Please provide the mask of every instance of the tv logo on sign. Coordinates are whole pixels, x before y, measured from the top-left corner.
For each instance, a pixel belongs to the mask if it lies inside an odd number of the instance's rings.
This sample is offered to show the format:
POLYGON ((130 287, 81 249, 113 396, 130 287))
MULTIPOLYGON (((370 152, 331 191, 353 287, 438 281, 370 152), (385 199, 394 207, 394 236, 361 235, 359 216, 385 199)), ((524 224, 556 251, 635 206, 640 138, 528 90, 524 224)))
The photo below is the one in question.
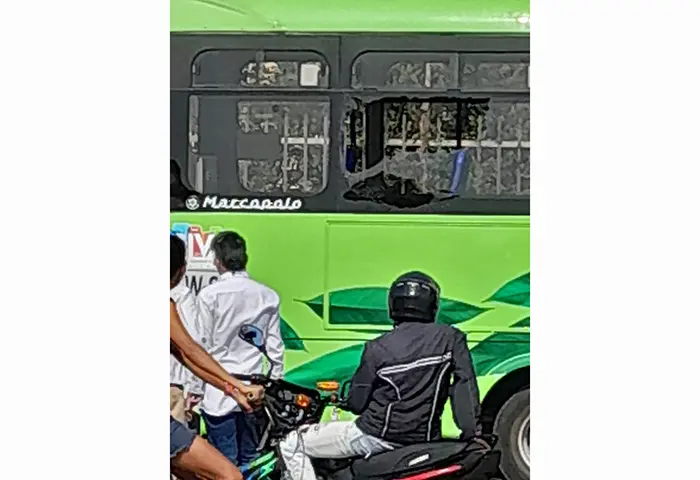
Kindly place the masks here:
POLYGON ((215 270, 214 263, 214 254, 211 247, 215 236, 220 229, 215 227, 206 232, 199 225, 181 224, 172 224, 171 233, 179 237, 185 242, 186 248, 186 259, 188 263, 188 270, 215 270))

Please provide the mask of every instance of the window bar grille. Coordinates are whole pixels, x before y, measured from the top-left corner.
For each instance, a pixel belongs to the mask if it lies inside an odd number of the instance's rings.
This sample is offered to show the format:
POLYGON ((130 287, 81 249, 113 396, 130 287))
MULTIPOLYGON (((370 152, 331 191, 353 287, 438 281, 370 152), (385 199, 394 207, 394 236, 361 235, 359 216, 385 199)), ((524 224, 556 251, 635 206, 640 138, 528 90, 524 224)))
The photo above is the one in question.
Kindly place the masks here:
POLYGON ((496 137, 497 141, 496 154, 496 194, 499 195, 501 194, 501 171, 502 159, 503 147, 501 142, 503 134, 502 130, 503 128, 503 122, 501 117, 497 117, 497 130, 496 137))
POLYGON ((242 161, 238 163, 242 169, 242 174, 244 186, 247 190, 251 189, 249 177, 249 168, 250 162, 246 161, 242 161))
MULTIPOLYGON (((463 148, 469 147, 496 148, 500 145, 504 148, 516 148, 521 145, 524 148, 530 148, 530 142, 526 141, 508 140, 499 142, 494 140, 483 139, 479 141, 475 140, 469 140, 461 139, 461 143, 455 140, 443 139, 445 140, 432 140, 427 143, 431 146, 438 147, 456 147, 459 145, 463 148)), ((411 139, 402 140, 397 138, 391 139, 386 139, 385 146, 400 146, 405 143, 406 147, 418 147, 423 143, 419 140, 411 139)), ((310 139, 310 144, 319 144, 323 143, 323 139, 310 139)), ((296 139, 293 136, 290 140, 290 144, 294 144, 296 139)), ((299 138, 297 143, 302 143, 299 138)))
POLYGON ((477 165, 481 166, 482 158, 482 152, 483 128, 483 116, 479 115, 477 119, 477 136, 475 144, 477 154, 476 157, 476 161, 477 165))
MULTIPOLYGON (((367 110, 365 106, 361 109, 362 119, 362 130, 361 143, 360 147, 363 154, 360 156, 361 162, 361 167, 360 171, 366 171, 366 162, 367 150, 365 147, 366 143, 365 140, 365 136, 364 132, 367 127, 367 117, 366 112, 367 110)), ((325 137, 328 138, 327 134, 324 134, 325 137)))
POLYGON ((308 142, 309 138, 309 117, 308 112, 305 112, 303 118, 303 135, 304 139, 303 150, 303 163, 302 167, 303 177, 303 185, 306 187, 309 183, 308 171, 309 155, 309 146, 308 142))
POLYGON ((323 144, 322 148, 323 153, 322 160, 322 171, 323 185, 328 185, 328 168, 329 146, 330 148, 329 141, 330 137, 329 133, 330 125, 330 113, 326 113, 323 117, 323 144))
POLYGON ((289 133, 289 118, 288 111, 284 108, 283 121, 283 156, 282 169, 283 183, 282 188, 283 192, 288 192, 288 164, 289 160, 288 155, 289 133))
POLYGON ((518 120, 518 124, 516 130, 518 145, 516 148, 516 157, 517 161, 516 176, 516 193, 520 194, 522 190, 522 175, 521 171, 522 159, 522 143, 523 129, 522 120, 519 116, 518 120))
POLYGON ((189 119, 188 138, 189 148, 187 162, 187 177, 198 191, 202 191, 203 179, 203 175, 198 167, 199 139, 198 129, 199 123, 199 100, 197 96, 193 95, 189 97, 189 119))
MULTIPOLYGON (((406 153, 408 131, 407 130, 407 117, 406 112, 404 107, 402 105, 401 114, 401 119, 402 123, 401 132, 401 147, 402 155, 406 153)), ((416 143, 418 144, 421 142, 419 141, 416 143)))

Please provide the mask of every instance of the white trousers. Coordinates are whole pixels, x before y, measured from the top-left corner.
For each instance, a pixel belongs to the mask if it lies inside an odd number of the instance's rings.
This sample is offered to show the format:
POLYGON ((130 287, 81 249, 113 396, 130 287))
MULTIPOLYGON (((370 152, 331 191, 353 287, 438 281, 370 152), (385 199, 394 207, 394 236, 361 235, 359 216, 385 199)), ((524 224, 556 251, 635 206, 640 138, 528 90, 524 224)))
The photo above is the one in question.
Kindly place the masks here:
POLYGON ((315 473, 309 457, 320 458, 345 458, 361 456, 368 457, 374 454, 393 449, 390 444, 378 438, 365 434, 357 428, 354 421, 336 421, 328 423, 309 425, 300 428, 296 431, 289 434, 279 444, 280 452, 288 473, 288 478, 292 480, 316 480, 315 473))

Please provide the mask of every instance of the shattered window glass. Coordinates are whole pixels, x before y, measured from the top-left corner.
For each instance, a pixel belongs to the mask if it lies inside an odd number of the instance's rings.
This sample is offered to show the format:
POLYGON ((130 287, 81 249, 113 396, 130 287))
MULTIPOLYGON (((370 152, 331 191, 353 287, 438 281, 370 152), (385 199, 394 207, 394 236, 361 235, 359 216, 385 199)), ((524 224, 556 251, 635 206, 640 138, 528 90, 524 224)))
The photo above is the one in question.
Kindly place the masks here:
MULTIPOLYGON (((530 190, 529 134, 530 126, 528 101, 485 101, 414 101, 396 100, 382 101, 383 155, 380 161, 368 168, 363 168, 365 158, 358 159, 347 174, 351 189, 346 198, 378 201, 390 191, 394 199, 390 202, 415 206, 450 196, 483 197, 513 197, 528 198, 530 190), (459 152, 465 152, 460 161, 459 152), (458 167, 458 162, 464 162, 462 167, 458 167)), ((361 135, 355 135, 357 145, 366 145, 373 132, 364 130, 361 135)), ((352 123, 346 123, 346 151, 353 151, 348 130, 352 128, 352 123)), ((365 119, 370 108, 364 106, 361 111, 365 119)))
POLYGON ((353 88, 360 90, 370 88, 380 93, 387 92, 384 98, 364 101, 358 98, 346 108, 345 127, 346 175, 350 188, 344 196, 352 200, 367 200, 402 207, 418 206, 453 197, 489 198, 498 197, 528 198, 530 191, 530 158, 529 55, 517 53, 500 54, 444 52, 367 52, 357 57, 353 63, 351 82, 353 88), (442 98, 426 99, 386 98, 395 91, 450 91, 475 92, 474 99, 442 98), (514 93, 511 99, 499 98, 494 94, 514 93))

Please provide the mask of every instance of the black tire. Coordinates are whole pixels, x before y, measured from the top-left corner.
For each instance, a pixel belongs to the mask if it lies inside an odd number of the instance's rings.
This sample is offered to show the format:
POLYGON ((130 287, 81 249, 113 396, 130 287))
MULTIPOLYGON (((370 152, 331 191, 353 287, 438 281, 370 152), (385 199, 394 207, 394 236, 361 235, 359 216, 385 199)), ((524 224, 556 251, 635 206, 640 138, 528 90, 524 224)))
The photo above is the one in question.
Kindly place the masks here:
POLYGON ((499 438, 498 448, 502 450, 501 469, 505 477, 509 480, 529 480, 530 476, 529 459, 527 463, 520 452, 518 438, 526 423, 529 429, 530 413, 530 390, 528 388, 515 394, 508 399, 500 410, 496 418, 494 428, 495 433, 499 438))

